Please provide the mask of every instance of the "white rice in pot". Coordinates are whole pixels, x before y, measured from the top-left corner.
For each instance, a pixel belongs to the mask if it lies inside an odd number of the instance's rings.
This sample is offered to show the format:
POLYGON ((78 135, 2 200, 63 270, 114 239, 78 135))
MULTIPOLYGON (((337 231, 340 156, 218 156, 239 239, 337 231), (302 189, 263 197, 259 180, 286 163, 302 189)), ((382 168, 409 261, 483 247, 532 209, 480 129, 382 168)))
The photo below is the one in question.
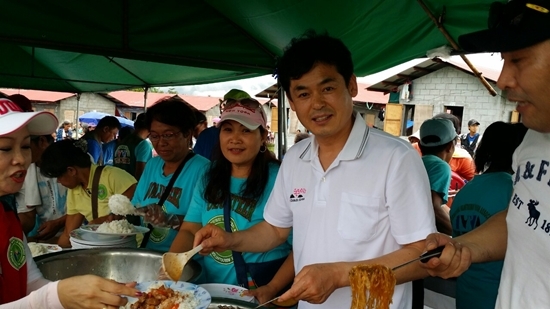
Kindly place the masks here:
POLYGON ((97 229, 96 231, 102 233, 124 234, 129 234, 134 232, 134 226, 131 224, 125 219, 121 220, 117 220, 113 221, 107 223, 107 222, 102 223, 97 229))

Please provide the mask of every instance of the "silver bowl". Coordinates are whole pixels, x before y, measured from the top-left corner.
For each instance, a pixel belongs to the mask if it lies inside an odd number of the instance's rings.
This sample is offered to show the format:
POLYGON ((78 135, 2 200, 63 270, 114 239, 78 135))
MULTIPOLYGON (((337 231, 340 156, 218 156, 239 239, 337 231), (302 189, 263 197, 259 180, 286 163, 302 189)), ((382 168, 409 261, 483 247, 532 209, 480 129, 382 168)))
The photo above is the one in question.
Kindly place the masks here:
MULTIPOLYGON (((130 281, 143 282, 157 280, 162 260, 162 253, 153 250, 129 248, 97 248, 95 249, 65 250, 61 252, 37 256, 35 260, 44 277, 49 280, 53 281, 79 275, 92 274, 120 282, 132 282, 130 281)), ((192 259, 185 267, 180 281, 193 282, 200 274, 202 270, 200 265, 192 259)))

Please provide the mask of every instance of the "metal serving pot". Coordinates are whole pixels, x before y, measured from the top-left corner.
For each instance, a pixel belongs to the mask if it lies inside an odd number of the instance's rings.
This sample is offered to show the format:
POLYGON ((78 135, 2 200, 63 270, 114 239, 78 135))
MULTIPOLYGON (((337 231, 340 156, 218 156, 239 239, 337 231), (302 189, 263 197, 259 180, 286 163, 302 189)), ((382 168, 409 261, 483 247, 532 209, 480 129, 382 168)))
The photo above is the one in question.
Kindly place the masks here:
MULTIPOLYGON (((239 301, 239 300, 223 298, 219 298, 213 297, 211 303, 208 308, 209 309, 253 309, 257 307, 257 304, 248 302, 239 301)), ((260 307, 263 308, 267 308, 265 307, 260 307)))
MULTIPOLYGON (((132 282, 130 281, 143 282, 157 280, 162 258, 162 253, 153 250, 129 248, 98 248, 94 249, 66 250, 60 252, 38 256, 34 259, 45 278, 54 281, 78 275, 93 274, 120 282, 132 282)), ((192 282, 199 276, 202 270, 200 265, 192 259, 185 267, 180 281, 192 282)))

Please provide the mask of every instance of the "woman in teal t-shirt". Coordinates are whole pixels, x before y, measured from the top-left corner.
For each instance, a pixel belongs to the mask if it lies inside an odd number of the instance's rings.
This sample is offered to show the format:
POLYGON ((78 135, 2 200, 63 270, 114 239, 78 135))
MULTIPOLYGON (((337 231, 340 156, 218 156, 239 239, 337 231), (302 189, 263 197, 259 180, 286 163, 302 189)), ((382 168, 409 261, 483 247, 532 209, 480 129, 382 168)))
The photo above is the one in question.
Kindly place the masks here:
MULTIPOLYGON (((183 252, 192 249, 194 235, 200 228, 208 224, 214 224, 225 230, 224 209, 225 204, 229 205, 230 225, 232 232, 247 229, 263 221, 263 211, 275 181, 280 162, 266 149, 267 134, 265 114, 257 101, 249 98, 247 94, 241 91, 231 91, 226 96, 225 109, 221 116, 221 120, 217 125, 220 129, 219 143, 214 149, 214 159, 203 180, 197 184, 186 216, 178 234, 170 248, 171 252, 183 252), (232 94, 245 96, 239 100, 232 98, 232 94)), ((203 259, 204 282, 211 283, 239 284, 232 252, 230 250, 223 252, 214 252, 203 259)), ((291 245, 287 242, 266 253, 241 253, 247 265, 283 259, 289 255, 291 245)), ((293 273, 288 277, 293 279, 293 273)), ((289 283, 285 282, 280 288, 289 283)), ((261 285, 257 278, 253 278, 261 285)), ((273 295, 278 292, 273 290, 273 295)))
MULTIPOLYGON (((521 142, 527 130, 523 124, 512 124, 501 122, 495 122, 486 129, 482 140, 476 151, 474 160, 477 172, 482 174, 477 175, 458 192, 451 208, 450 215, 454 238, 470 231, 482 224, 492 216, 508 207, 513 189, 512 170, 512 155, 521 142)), ((457 279, 456 304, 456 309, 475 309, 494 308, 497 296, 503 261, 477 263, 471 265, 469 269, 457 279)))

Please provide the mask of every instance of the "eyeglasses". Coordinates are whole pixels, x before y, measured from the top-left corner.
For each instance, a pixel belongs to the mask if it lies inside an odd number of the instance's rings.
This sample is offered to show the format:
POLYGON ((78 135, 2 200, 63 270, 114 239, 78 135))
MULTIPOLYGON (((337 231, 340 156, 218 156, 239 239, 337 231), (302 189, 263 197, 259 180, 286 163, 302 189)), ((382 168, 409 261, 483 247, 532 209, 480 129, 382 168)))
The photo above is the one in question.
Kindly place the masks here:
POLYGON ((166 141, 170 141, 174 139, 177 135, 181 134, 181 131, 173 133, 169 133, 159 134, 153 133, 149 135, 149 139, 153 142, 156 142, 160 140, 161 138, 166 141))

